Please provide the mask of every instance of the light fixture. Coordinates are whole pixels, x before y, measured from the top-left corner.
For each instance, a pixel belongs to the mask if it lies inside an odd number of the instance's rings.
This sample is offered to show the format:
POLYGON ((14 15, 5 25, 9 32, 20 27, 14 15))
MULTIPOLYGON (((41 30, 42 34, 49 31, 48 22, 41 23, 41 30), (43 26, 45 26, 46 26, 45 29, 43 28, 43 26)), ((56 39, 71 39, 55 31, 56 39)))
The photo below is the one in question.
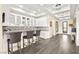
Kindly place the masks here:
POLYGON ((44 4, 40 4, 40 6, 44 6, 44 4))
POLYGON ((61 4, 56 4, 56 8, 57 7, 61 6, 61 4))
POLYGON ((34 13, 36 13, 36 11, 31 11, 34 13))
POLYGON ((23 8, 23 5, 19 5, 20 8, 23 8))
POLYGON ((12 8, 13 10, 18 11, 24 13, 25 13, 25 11, 19 8, 12 8))

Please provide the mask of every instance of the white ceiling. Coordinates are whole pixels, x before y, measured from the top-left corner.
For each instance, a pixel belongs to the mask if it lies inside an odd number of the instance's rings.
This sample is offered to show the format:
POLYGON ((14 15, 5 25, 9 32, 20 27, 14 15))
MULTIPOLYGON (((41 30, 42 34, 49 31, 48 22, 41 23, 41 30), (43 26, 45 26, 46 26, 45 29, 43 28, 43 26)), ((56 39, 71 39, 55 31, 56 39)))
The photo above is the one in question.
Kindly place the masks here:
MULTIPOLYGON (((13 4, 15 5, 11 4, 9 4, 5 6, 8 6, 12 11, 14 7, 16 9, 17 8, 24 11, 25 14, 28 14, 35 17, 38 17, 49 14, 49 15, 54 16, 58 19, 61 20, 67 20, 74 17, 75 11, 77 10, 75 10, 77 5, 61 4, 13 4)), ((19 12, 18 10, 17 12, 19 12)), ((22 13, 21 11, 20 13, 22 13)), ((16 11, 16 10, 15 9, 15 11, 16 11)))

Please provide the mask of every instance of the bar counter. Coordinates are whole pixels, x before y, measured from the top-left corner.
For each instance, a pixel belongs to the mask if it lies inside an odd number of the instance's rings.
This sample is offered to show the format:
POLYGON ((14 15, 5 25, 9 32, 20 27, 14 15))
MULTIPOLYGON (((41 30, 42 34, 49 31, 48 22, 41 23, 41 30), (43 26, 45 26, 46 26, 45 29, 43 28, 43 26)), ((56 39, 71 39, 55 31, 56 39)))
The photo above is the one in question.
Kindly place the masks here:
POLYGON ((7 33, 11 33, 16 32, 20 32, 33 31, 39 30, 43 31, 47 31, 48 29, 48 27, 4 27, 3 29, 4 31, 2 32, 7 33), (5 32, 5 30, 6 30, 6 31, 5 32))

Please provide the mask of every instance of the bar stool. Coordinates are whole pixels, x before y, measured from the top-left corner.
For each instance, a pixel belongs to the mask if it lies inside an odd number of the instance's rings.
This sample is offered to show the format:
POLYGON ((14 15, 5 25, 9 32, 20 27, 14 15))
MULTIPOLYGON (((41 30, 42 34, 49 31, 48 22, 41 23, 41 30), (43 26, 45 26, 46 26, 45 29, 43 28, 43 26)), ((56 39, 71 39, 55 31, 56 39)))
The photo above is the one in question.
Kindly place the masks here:
POLYGON ((6 34, 10 36, 9 37, 7 40, 8 46, 8 54, 11 53, 13 53, 13 44, 16 43, 17 43, 17 47, 20 53, 21 53, 21 32, 17 32, 15 33, 10 33, 6 34), (10 47, 11 45, 11 49, 10 47))
POLYGON ((36 36, 36 40, 39 41, 39 38, 38 38, 40 35, 40 30, 36 30, 36 33, 32 35, 35 36, 36 36))
POLYGON ((33 42, 33 31, 27 31, 27 35, 25 36, 23 36, 23 49, 25 45, 25 41, 24 41, 26 38, 30 46, 31 41, 30 43, 30 41, 31 37, 33 42))

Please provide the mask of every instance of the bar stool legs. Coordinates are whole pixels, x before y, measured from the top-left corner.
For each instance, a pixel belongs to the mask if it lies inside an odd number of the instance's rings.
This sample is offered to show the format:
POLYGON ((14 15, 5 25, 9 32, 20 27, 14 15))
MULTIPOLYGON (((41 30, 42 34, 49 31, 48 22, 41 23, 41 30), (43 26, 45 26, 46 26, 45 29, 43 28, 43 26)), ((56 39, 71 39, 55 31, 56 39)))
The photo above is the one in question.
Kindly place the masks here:
POLYGON ((24 43, 24 37, 23 40, 23 49, 25 44, 24 43))
POLYGON ((16 43, 17 43, 17 49, 18 47, 17 52, 18 50, 21 51, 21 44, 20 46, 21 40, 21 32, 15 32, 17 33, 14 32, 6 34, 8 35, 7 43, 8 47, 8 54, 11 53, 11 54, 16 52, 14 51, 15 47, 16 46, 12 46, 16 43))
MULTIPOLYGON (((11 43, 10 45, 9 41, 10 43, 10 39, 7 40, 8 44, 8 54, 12 54, 13 52, 13 44, 11 43)), ((18 42, 17 45, 17 47, 20 53, 21 53, 21 42, 18 42)))
POLYGON ((18 42, 17 45, 19 51, 21 54, 21 42, 18 42))
MULTIPOLYGON (((27 39, 28 45, 31 45, 30 39, 27 39)), ((23 49, 25 45, 24 39, 23 37, 23 49)))
POLYGON ((11 48, 10 52, 13 53, 13 44, 11 44, 11 48))
POLYGON ((39 43, 39 36, 36 36, 36 41, 38 45, 39 43))
POLYGON ((27 39, 29 44, 30 45, 31 45, 30 40, 31 39, 27 39))
POLYGON ((7 39, 7 44, 8 42, 7 46, 8 44, 8 54, 10 54, 10 48, 9 43, 10 39, 7 39))
POLYGON ((12 44, 10 45, 9 41, 10 43, 10 39, 7 40, 8 44, 8 54, 14 53, 13 52, 13 45, 12 44), (10 48, 11 46, 11 50, 10 48))
MULTIPOLYGON (((23 38, 23 51, 22 51, 24 55, 24 51, 25 45, 26 45, 24 39, 26 38, 23 38)), ((30 49, 30 39, 27 39, 27 41, 29 46, 28 46, 30 49)))

